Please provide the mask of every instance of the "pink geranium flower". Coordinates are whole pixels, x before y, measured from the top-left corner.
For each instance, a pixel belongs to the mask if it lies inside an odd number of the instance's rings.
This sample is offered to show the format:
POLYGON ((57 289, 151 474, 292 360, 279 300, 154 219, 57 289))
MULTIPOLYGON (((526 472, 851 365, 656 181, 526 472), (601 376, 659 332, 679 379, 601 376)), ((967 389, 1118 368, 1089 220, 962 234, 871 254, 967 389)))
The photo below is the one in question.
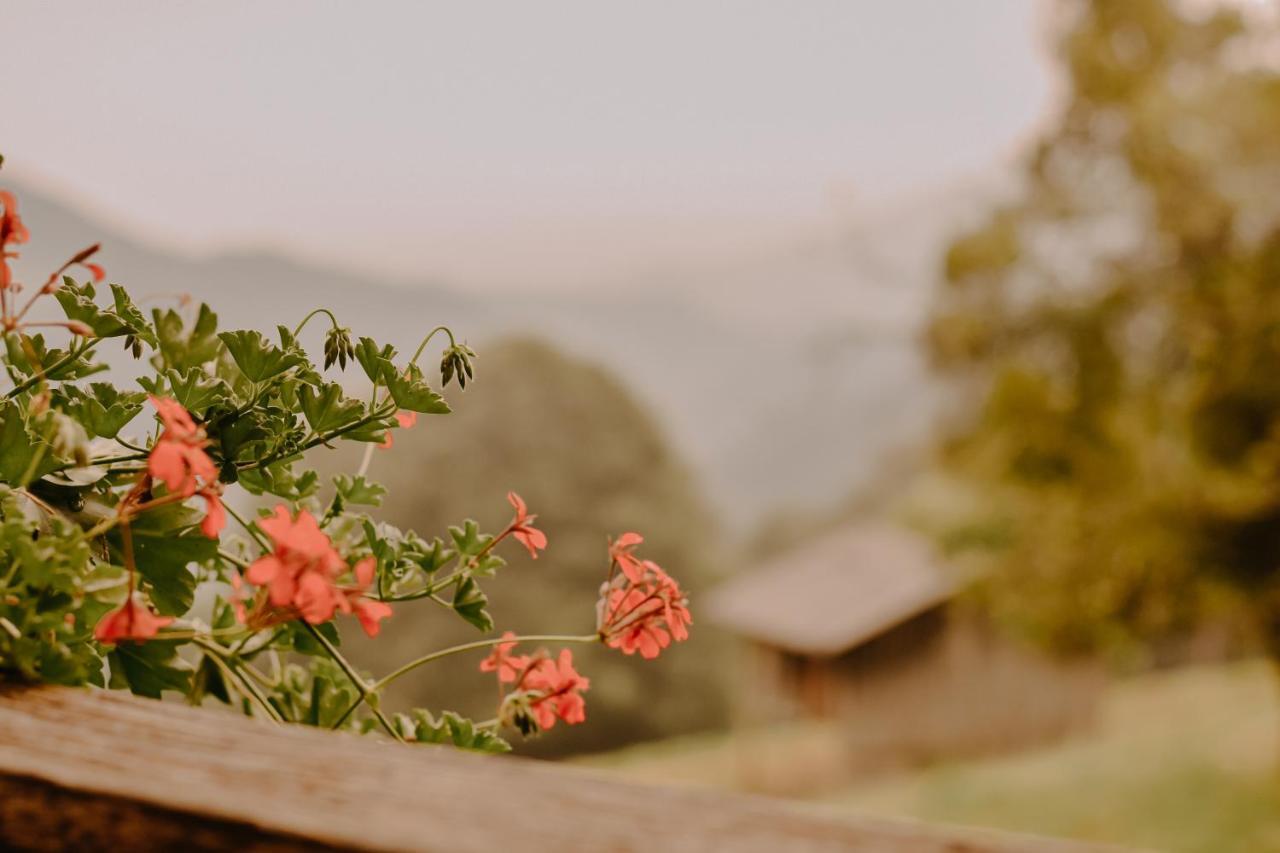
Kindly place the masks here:
POLYGON ((549 541, 544 532, 536 529, 532 526, 538 516, 529 514, 524 500, 514 491, 509 491, 507 498, 515 510, 515 516, 508 529, 511 535, 518 541, 526 547, 532 559, 537 559, 539 550, 545 550, 549 541))
MULTIPOLYGON (((245 574, 249 582, 267 589, 266 603, 277 610, 276 617, 299 617, 314 625, 331 620, 338 611, 355 615, 368 636, 378 635, 381 620, 393 614, 387 603, 365 597, 365 593, 372 584, 376 573, 376 560, 372 557, 363 558, 354 568, 355 586, 341 586, 336 581, 348 571, 348 567, 314 517, 304 509, 293 518, 285 506, 279 505, 272 516, 259 521, 258 525, 273 541, 273 551, 252 563, 245 574)), ((273 620, 272 615, 256 610, 247 620, 256 624, 273 620)))
POLYGON ((636 547, 643 543, 643 536, 634 532, 626 532, 617 539, 611 542, 609 546, 609 556, 612 563, 617 565, 630 580, 638 582, 643 577, 643 569, 639 560, 633 553, 636 547))
POLYGON ((523 685, 537 694, 531 700, 530 707, 540 728, 545 730, 554 726, 557 718, 568 724, 577 724, 585 721, 585 701, 582 694, 590 688, 590 679, 579 674, 573 666, 571 649, 562 649, 557 660, 544 659, 540 665, 530 668, 523 685))
POLYGON ((164 428, 148 457, 147 469, 151 477, 163 483, 170 492, 185 497, 200 496, 205 500, 206 514, 201 526, 202 533, 215 539, 226 524, 226 515, 221 502, 217 467, 205 451, 209 442, 183 406, 174 400, 153 396, 149 398, 155 408, 164 428))
POLYGON ((146 606, 140 603, 132 593, 121 607, 105 615, 98 623, 94 631, 95 640, 105 643, 118 643, 122 641, 130 641, 141 642, 155 637, 160 629, 174 622, 173 617, 163 617, 155 614, 146 606))
MULTIPOLYGON (((482 661, 479 668, 483 672, 496 672, 501 683, 514 683, 527 668, 531 660, 529 656, 510 654, 511 650, 515 648, 516 642, 512 641, 497 644, 489 656, 482 661)), ((503 639, 516 637, 513 632, 508 631, 503 634, 503 639)))
POLYGON ((612 574, 603 586, 597 608, 597 628, 602 641, 626 654, 638 653, 647 660, 655 658, 674 641, 683 641, 689 637, 688 627, 692 621, 685 596, 678 583, 653 561, 639 559, 632 551, 642 540, 638 534, 625 534, 609 546, 612 565, 622 568, 622 573, 612 574))

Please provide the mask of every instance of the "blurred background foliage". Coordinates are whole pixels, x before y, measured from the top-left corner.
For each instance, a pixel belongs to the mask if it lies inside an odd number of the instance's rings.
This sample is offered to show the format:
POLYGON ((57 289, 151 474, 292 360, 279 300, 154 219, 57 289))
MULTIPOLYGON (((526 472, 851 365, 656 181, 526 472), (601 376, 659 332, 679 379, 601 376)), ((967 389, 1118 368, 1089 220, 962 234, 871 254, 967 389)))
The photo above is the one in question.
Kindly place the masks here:
MULTIPOLYGON (((644 408, 609 372, 531 340, 507 340, 481 348, 475 384, 452 394, 453 415, 421 418, 413 429, 395 431, 393 449, 376 452, 369 474, 391 490, 377 517, 426 536, 444 535, 447 527, 474 513, 484 530, 500 530, 512 513, 505 496, 509 488, 523 495, 549 538, 549 549, 535 562, 515 543, 502 547, 509 564, 485 584, 497 629, 529 633, 589 633, 595 629, 595 601, 608 569, 606 537, 634 529, 647 537, 641 553, 665 566, 688 589, 695 615, 699 595, 712 579, 716 526, 688 471, 644 408)), ((516 746, 523 752, 546 755, 588 751, 724 724, 724 638, 699 621, 689 640, 653 662, 596 647, 574 647, 580 670, 593 680, 588 700, 590 726, 558 726, 549 736, 516 746)), ((482 635, 449 613, 421 603, 400 607, 376 642, 347 631, 356 662, 378 672, 437 647, 478 639, 482 635)), ((451 708, 486 720, 497 710, 494 678, 475 670, 483 652, 435 662, 401 681, 393 701, 435 708, 451 708)), ((332 454, 336 472, 354 470, 359 454, 332 454)))
POLYGON ((945 281, 927 337, 933 357, 960 397, 944 448, 945 462, 971 486, 974 512, 951 529, 948 542, 992 574, 983 588, 985 601, 1012 624, 1064 653, 1104 651, 1127 661, 1145 660, 1208 623, 1225 629, 1228 643, 1262 641, 1271 657, 1280 656, 1280 373, 1280 146, 1280 74, 1262 58, 1276 46, 1246 29, 1238 11, 1207 5, 1196 15, 1167 0, 1078 0, 1060 3, 1058 51, 1069 88, 1063 109, 1029 158, 1017 200, 995 207, 983 225, 955 241, 945 256, 945 281))

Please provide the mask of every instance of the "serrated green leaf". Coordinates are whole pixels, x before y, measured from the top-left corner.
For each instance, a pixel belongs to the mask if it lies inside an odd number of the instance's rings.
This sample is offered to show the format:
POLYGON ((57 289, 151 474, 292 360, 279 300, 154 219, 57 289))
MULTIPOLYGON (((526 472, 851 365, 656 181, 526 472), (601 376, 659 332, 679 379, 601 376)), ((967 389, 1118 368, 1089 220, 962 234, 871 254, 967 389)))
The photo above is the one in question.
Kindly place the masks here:
POLYGON ((428 414, 448 414, 451 410, 441 395, 433 390, 424 380, 416 366, 411 366, 407 376, 396 372, 394 368, 384 369, 383 381, 399 408, 410 411, 428 414))
POLYGON ((111 669, 111 683, 113 687, 126 687, 137 695, 159 699, 164 690, 172 690, 185 693, 190 691, 192 671, 176 654, 175 643, 151 641, 141 644, 126 642, 117 645, 108 657, 111 669))
POLYGON ((493 535, 480 532, 477 524, 473 519, 468 519, 463 522, 463 527, 451 526, 449 532, 458 552, 465 557, 473 557, 478 555, 491 545, 494 539, 493 535))
POLYGON ((203 419, 205 413, 213 406, 227 404, 231 395, 231 390, 223 380, 206 374, 201 367, 179 369, 169 369, 156 377, 139 377, 138 382, 148 393, 173 398, 195 416, 203 419))
POLYGON ((88 394, 83 389, 72 386, 64 386, 55 397, 55 405, 82 424, 92 435, 107 438, 115 438, 123 427, 129 423, 142 409, 146 397, 143 393, 121 391, 108 383, 99 382, 90 384, 88 394))
POLYGON ((268 342, 261 333, 255 330, 238 330, 220 333, 218 336, 243 374, 252 382, 262 382, 295 367, 306 363, 306 357, 299 351, 286 351, 268 342))
MULTIPOLYGON (((153 509, 139 515, 131 524, 131 529, 135 564, 157 609, 164 615, 183 615, 189 610, 194 599, 196 577, 188 568, 189 563, 207 561, 217 553, 217 540, 206 537, 195 526, 202 517, 201 513, 178 504, 153 509)), ((123 562, 121 531, 117 527, 108 534, 107 539, 116 562, 123 562)))
POLYGON ((355 348, 355 357, 372 383, 379 384, 383 381, 383 374, 386 367, 394 357, 395 351, 393 347, 389 345, 379 347, 377 343, 368 337, 361 337, 355 348))
POLYGON ((76 358, 55 369, 48 369, 69 354, 70 350, 47 348, 43 335, 27 336, 19 334, 5 336, 7 366, 25 377, 34 375, 43 368, 46 379, 53 381, 81 378, 108 369, 106 365, 91 363, 86 357, 76 358))
POLYGON ((131 334, 150 345, 154 350, 158 342, 154 331, 151 325, 133 302, 123 287, 117 284, 110 284, 112 292, 116 315, 122 318, 130 328, 131 334))
POLYGON ((61 462, 53 455, 48 444, 32 435, 27 428, 25 419, 19 406, 12 401, 4 401, 0 406, 0 480, 8 484, 19 484, 24 476, 31 470, 33 480, 59 467, 61 462), (35 469, 30 468, 35 460, 35 469))
POLYGON ((180 370, 202 367, 217 358, 221 344, 216 335, 217 316, 206 304, 201 304, 193 327, 187 331, 182 316, 172 309, 161 311, 157 309, 153 311, 153 321, 159 352, 151 361, 157 369, 174 368, 180 370))
POLYGON ((495 625, 487 610, 488 600, 478 583, 471 576, 464 576, 456 585, 451 605, 453 610, 465 620, 483 632, 491 631, 495 625))
POLYGON ((327 383, 317 390, 305 385, 298 389, 299 402, 308 423, 317 435, 325 435, 357 421, 364 415, 364 406, 361 402, 343 396, 341 386, 336 383, 327 383))
POLYGON ((268 466, 261 466, 240 471, 238 482, 254 495, 269 494, 295 501, 301 500, 316 493, 319 485, 319 476, 315 470, 306 470, 296 475, 292 468, 293 462, 283 460, 268 466))
POLYGON ((380 484, 367 480, 364 475, 338 475, 333 478, 336 493, 341 496, 343 501, 347 504, 377 507, 381 505, 382 499, 387 492, 386 488, 380 484))
POLYGON ((443 712, 440 719, 435 719, 426 709, 413 709, 411 716, 401 715, 397 722, 402 728, 402 735, 411 736, 415 742, 438 744, 449 744, 458 748, 487 753, 502 753, 511 751, 511 745, 496 734, 486 729, 480 729, 470 720, 450 711, 443 712))
POLYGON ((92 283, 78 284, 68 276, 64 276, 62 285, 55 290, 54 294, 68 319, 83 323, 91 329, 96 337, 103 338, 140 333, 129 322, 114 311, 100 307, 94 301, 96 293, 92 283))

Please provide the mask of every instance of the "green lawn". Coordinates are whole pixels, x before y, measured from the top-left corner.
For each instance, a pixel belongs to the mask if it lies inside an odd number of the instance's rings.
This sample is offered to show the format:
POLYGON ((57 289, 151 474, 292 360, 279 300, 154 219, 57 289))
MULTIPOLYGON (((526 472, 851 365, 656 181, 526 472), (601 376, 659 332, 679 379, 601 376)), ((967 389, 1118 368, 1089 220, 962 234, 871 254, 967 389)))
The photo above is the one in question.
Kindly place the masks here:
MULTIPOLYGON (((1280 703, 1272 674, 1266 663, 1248 662, 1147 675, 1118 684, 1109 691, 1093 732, 1055 746, 1005 757, 940 764, 908 773, 872 779, 863 784, 817 797, 821 802, 865 814, 900 816, 1122 843, 1175 851, 1280 851, 1280 740, 1280 703)), ((743 748, 742 739, 721 737, 680 741, 627 751, 590 761, 594 766, 648 780, 734 786, 733 756, 743 748)), ((793 728, 777 735, 803 745, 822 734, 793 728)))

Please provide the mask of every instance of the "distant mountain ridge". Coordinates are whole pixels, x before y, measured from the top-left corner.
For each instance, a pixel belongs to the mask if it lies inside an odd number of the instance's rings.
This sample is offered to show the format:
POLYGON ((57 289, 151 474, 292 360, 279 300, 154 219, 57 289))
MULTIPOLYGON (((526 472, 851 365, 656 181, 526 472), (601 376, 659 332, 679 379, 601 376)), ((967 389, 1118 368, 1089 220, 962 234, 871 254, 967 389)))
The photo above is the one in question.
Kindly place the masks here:
POLYGON ((915 342, 932 291, 937 258, 949 234, 980 210, 989 193, 971 188, 923 198, 879 222, 873 220, 763 257, 747 257, 716 269, 666 272, 642 286, 575 293, 477 292, 423 281, 389 283, 268 253, 247 252, 196 259, 148 246, 41 193, 17 187, 32 236, 18 268, 29 279, 61 262, 69 252, 94 241, 104 244, 102 259, 113 279, 126 283, 140 300, 167 299, 183 292, 214 307, 225 326, 271 329, 323 304, 355 331, 404 348, 413 346, 425 331, 443 322, 480 347, 483 376, 483 341, 514 333, 541 337, 612 368, 650 404, 731 528, 740 528, 771 508, 817 506, 841 498, 870 476, 884 454, 927 437, 937 397, 915 342))

